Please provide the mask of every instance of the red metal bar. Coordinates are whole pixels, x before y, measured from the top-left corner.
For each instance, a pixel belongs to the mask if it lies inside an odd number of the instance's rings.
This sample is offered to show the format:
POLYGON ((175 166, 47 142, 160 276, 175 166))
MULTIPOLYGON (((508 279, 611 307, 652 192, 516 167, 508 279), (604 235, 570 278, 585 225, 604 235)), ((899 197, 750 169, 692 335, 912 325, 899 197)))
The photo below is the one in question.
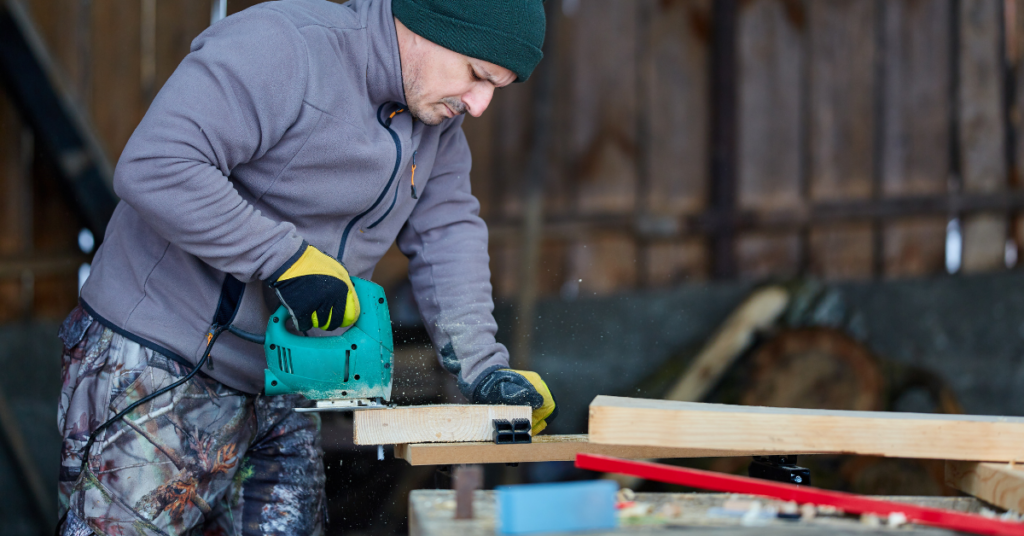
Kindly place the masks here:
POLYGON ((782 500, 836 507, 848 513, 858 514, 871 513, 882 516, 898 512, 904 514, 909 521, 945 529, 997 536, 1024 536, 1024 523, 1003 521, 944 509, 925 507, 870 498, 860 495, 718 473, 646 462, 633 461, 598 455, 578 454, 575 463, 576 467, 595 471, 627 474, 650 480, 714 491, 758 495, 782 500))

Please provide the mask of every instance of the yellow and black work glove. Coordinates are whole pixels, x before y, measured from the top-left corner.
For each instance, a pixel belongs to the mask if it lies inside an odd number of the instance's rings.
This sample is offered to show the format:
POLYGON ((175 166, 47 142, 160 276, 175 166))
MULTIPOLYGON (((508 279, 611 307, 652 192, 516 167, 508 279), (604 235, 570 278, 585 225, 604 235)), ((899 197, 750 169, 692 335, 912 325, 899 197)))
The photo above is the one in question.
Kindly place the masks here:
POLYGON ((532 417, 532 435, 540 434, 557 415, 558 411, 555 400, 546 384, 536 372, 507 369, 499 369, 492 372, 480 382, 474 394, 473 402, 481 404, 528 405, 533 408, 532 417))
POLYGON ((304 332, 312 328, 318 328, 327 331, 352 325, 358 318, 361 310, 348 271, 338 261, 304 242, 302 247, 286 264, 279 269, 269 283, 295 320, 297 329, 304 332))

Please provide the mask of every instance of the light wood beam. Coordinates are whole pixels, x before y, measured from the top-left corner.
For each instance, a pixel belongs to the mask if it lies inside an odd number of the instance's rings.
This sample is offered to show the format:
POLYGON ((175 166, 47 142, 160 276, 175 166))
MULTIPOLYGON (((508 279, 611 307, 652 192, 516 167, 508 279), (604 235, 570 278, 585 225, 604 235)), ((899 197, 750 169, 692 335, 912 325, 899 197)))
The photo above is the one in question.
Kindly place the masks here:
POLYGON ((493 419, 531 419, 532 409, 528 406, 480 405, 428 405, 356 411, 354 417, 354 443, 358 445, 377 445, 411 443, 485 441, 493 440, 493 419))
POLYGON ((1024 418, 982 416, 797 409, 723 405, 599 396, 590 404, 589 438, 593 443, 745 451, 752 449, 767 449, 774 453, 827 454, 856 454, 889 457, 984 461, 1006 461, 1024 458, 1024 418))
POLYGON ((1017 512, 1024 512, 1024 468, 1014 467, 1008 464, 961 461, 947 461, 945 465, 945 477, 947 485, 969 494, 1000 507, 1017 512))
POLYGON ((525 444, 498 445, 491 442, 438 443, 400 444, 395 446, 394 455, 396 459, 403 459, 412 465, 439 465, 565 461, 573 461, 578 453, 599 454, 629 459, 656 459, 743 456, 758 454, 754 451, 740 452, 710 449, 688 449, 636 446, 606 445, 591 443, 586 434, 571 435, 542 435, 533 438, 532 443, 525 444))

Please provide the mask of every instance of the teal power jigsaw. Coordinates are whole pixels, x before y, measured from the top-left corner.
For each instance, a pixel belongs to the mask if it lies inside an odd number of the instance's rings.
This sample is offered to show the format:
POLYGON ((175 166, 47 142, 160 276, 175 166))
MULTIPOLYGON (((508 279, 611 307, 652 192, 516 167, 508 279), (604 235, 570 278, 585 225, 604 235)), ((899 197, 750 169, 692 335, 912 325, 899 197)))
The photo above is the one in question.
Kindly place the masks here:
POLYGON ((391 321, 383 289, 378 284, 352 276, 352 282, 358 298, 361 312, 356 322, 342 335, 330 337, 310 337, 293 334, 285 326, 289 311, 282 305, 268 319, 264 345, 267 367, 265 371, 265 394, 272 395, 297 393, 317 402, 315 407, 295 409, 298 411, 336 411, 385 408, 391 399, 394 348, 391 321))

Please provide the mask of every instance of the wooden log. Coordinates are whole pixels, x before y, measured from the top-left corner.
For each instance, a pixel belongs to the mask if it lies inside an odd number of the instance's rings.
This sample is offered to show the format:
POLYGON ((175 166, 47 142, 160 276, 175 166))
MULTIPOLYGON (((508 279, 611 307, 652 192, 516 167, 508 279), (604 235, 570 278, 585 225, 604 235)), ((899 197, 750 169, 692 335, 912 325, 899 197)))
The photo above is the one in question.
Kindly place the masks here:
POLYGON ((749 386, 738 400, 743 406, 758 406, 844 410, 875 411, 882 408, 884 379, 877 360, 868 349, 841 330, 824 327, 785 329, 773 334, 771 339, 758 346, 746 368, 750 371, 749 386))
POLYGON ((750 449, 765 449, 775 453, 834 454, 857 454, 887 457, 955 460, 1004 461, 1024 458, 1024 418, 1007 417, 796 409, 721 405, 599 396, 590 404, 589 438, 593 443, 744 451, 750 449))
POLYGON ((945 465, 945 477, 947 485, 1003 508, 1019 512, 1024 512, 1024 468, 1016 467, 1006 464, 960 461, 947 461, 945 465))
POLYGON ((528 406, 479 405, 428 405, 356 411, 354 417, 354 443, 358 445, 377 445, 411 443, 486 441, 493 440, 493 419, 531 419, 532 409, 528 406))
POLYGON ((657 459, 743 456, 758 455, 761 451, 749 451, 741 452, 712 449, 689 449, 592 444, 585 433, 572 435, 543 435, 534 437, 532 443, 520 444, 498 445, 492 442, 432 443, 403 444, 395 445, 394 455, 396 459, 404 459, 411 465, 441 465, 503 463, 517 463, 574 460, 578 453, 600 454, 630 459, 657 459))

